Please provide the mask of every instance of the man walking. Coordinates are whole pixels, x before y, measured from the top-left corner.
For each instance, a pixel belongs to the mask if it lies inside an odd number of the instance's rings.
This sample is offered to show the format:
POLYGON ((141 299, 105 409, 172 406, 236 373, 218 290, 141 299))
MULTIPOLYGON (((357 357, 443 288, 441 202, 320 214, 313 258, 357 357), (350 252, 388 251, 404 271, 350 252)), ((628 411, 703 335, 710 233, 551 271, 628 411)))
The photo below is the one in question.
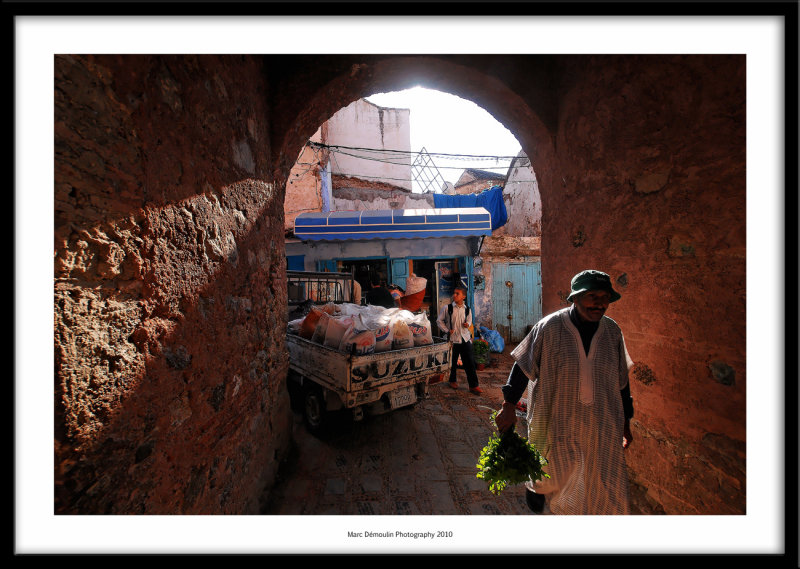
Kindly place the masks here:
POLYGON ((466 373, 469 389, 473 394, 480 394, 484 391, 479 387, 477 374, 473 355, 470 328, 472 324, 472 315, 468 306, 465 302, 467 290, 463 285, 455 285, 451 303, 442 307, 437 318, 437 324, 440 330, 448 331, 449 337, 453 345, 449 383, 452 388, 458 388, 457 380, 457 362, 460 355, 466 373))
POLYGON ((506 385, 502 387, 504 402, 495 419, 500 433, 514 427, 516 420, 515 407, 530 381, 527 410, 529 439, 549 462, 544 469, 551 476, 526 487, 526 497, 529 507, 536 513, 543 511, 546 501, 551 513, 584 515, 629 514, 629 493, 624 451, 632 441, 629 421, 634 414, 627 373, 632 366, 619 325, 604 314, 610 304, 620 299, 607 274, 596 270, 586 270, 575 275, 571 282, 570 306, 547 316, 538 322, 511 354, 516 360, 506 385))

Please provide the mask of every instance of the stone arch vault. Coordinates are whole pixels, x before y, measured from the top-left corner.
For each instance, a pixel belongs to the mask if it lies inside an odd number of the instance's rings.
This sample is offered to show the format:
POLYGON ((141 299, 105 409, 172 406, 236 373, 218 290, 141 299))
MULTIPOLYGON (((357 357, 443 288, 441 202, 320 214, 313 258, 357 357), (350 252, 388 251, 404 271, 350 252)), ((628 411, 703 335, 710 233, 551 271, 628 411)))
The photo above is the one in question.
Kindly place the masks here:
POLYGON ((491 113, 515 135, 534 164, 542 197, 543 308, 546 313, 563 306, 572 273, 590 267, 608 271, 624 296, 609 315, 620 323, 636 366, 631 382, 636 404, 636 450, 628 455, 634 478, 654 510, 669 513, 744 514, 745 374, 745 65, 744 56, 520 56, 277 56, 60 55, 55 58, 55 153, 54 334, 55 477, 56 513, 255 514, 288 443, 288 408, 282 380, 286 367, 282 336, 285 300, 282 206, 286 177, 305 140, 335 111, 361 96, 420 84, 471 99, 491 113))

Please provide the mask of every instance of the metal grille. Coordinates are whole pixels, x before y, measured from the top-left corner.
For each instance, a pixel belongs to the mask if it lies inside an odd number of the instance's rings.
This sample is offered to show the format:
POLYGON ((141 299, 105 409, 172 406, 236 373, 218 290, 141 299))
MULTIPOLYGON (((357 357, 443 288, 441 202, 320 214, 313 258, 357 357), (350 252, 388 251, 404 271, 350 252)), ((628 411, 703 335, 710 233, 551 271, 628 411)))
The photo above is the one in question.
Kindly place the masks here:
POLYGON ((445 183, 444 179, 441 175, 437 167, 423 146, 412 165, 412 171, 413 181, 419 185, 423 193, 440 193, 445 183))
POLYGON ((329 302, 342 303, 353 297, 353 282, 354 278, 351 273, 299 271, 287 271, 287 290, 288 302, 290 306, 297 305, 310 300, 317 304, 325 304, 329 302))

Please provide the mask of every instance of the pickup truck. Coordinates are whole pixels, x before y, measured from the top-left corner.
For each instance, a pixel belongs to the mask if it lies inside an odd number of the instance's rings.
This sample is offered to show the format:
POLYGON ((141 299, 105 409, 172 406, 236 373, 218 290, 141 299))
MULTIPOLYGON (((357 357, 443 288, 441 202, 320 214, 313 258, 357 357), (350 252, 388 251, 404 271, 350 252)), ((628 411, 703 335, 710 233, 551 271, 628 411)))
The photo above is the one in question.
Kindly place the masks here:
MULTIPOLYGON (((429 386, 445 381, 449 374, 451 364, 452 346, 448 339, 433 336, 433 342, 429 344, 358 355, 337 350, 288 331, 286 340, 289 356, 289 370, 286 382, 293 401, 301 401, 304 420, 311 433, 320 434, 325 428, 332 411, 350 411, 354 420, 361 420, 365 414, 374 415, 413 405, 428 396, 429 386)), ((345 273, 318 273, 289 270, 290 305, 300 305, 312 300, 315 305, 343 302, 348 296, 347 291, 352 291, 352 275, 345 273)))

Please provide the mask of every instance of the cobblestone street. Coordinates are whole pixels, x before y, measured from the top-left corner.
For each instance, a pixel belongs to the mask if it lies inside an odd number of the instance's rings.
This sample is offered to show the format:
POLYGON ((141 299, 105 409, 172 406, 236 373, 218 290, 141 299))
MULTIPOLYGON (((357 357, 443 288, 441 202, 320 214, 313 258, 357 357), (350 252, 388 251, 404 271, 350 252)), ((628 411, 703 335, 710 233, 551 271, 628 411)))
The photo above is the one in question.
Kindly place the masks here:
MULTIPOLYGON (((429 398, 412 407, 373 417, 366 417, 362 422, 340 421, 328 435, 320 439, 306 432, 300 413, 295 412, 294 431, 295 450, 281 470, 279 483, 272 493, 264 513, 288 515, 310 514, 337 515, 529 515, 522 487, 510 487, 496 497, 489 491, 485 483, 476 477, 478 455, 493 431, 489 413, 501 405, 500 386, 504 384, 511 368, 510 347, 502 354, 492 354, 492 365, 478 372, 484 394, 476 395, 468 392, 464 372, 459 370, 459 390, 452 389, 446 382, 431 386, 429 398)), ((520 418, 517 427, 520 433, 525 431, 524 418, 520 418)))

